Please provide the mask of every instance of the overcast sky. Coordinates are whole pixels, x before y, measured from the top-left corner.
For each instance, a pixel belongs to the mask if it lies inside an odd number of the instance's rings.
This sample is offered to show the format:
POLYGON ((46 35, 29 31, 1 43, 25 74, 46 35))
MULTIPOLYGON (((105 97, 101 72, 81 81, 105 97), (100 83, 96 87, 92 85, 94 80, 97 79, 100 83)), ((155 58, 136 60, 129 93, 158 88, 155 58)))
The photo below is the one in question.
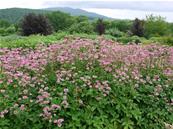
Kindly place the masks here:
POLYGON ((140 0, 92 0, 0 0, 0 7, 1 9, 6 8, 16 7, 29 8, 39 9, 40 8, 59 7, 65 7, 80 8, 89 11, 94 12, 111 17, 115 18, 128 19, 133 19, 136 17, 141 18, 145 18, 145 16, 151 14, 160 15, 166 18, 168 22, 169 21, 173 21, 173 0, 151 0, 153 1, 147 0, 144 1, 140 0))

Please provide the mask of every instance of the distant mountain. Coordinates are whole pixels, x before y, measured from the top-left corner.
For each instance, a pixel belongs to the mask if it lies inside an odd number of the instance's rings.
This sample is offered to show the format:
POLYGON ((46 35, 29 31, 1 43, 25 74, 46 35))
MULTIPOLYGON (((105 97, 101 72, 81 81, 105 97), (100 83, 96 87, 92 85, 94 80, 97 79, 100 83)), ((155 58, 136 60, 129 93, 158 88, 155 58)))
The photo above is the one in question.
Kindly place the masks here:
POLYGON ((60 7, 58 8, 54 8, 38 9, 34 9, 18 8, 12 8, 4 9, 0 9, 0 19, 3 19, 9 21, 11 23, 16 23, 20 21, 23 17, 25 15, 29 13, 43 14, 48 13, 54 11, 60 11, 71 14, 73 16, 77 16, 81 15, 89 17, 90 19, 99 18, 107 19, 108 17, 94 13, 88 12, 81 9, 76 9, 65 7, 60 7))
POLYGON ((46 10, 31 9, 19 8, 9 8, 7 9, 0 9, 0 19, 3 19, 9 21, 11 23, 16 23, 20 21, 23 17, 24 16, 27 14, 32 13, 41 14, 49 12, 46 10))
POLYGON ((95 13, 86 11, 81 9, 77 9, 66 7, 59 7, 55 8, 47 8, 43 10, 56 11, 60 11, 71 14, 73 16, 80 16, 81 15, 89 17, 90 19, 99 18, 107 19, 111 19, 111 18, 95 13))

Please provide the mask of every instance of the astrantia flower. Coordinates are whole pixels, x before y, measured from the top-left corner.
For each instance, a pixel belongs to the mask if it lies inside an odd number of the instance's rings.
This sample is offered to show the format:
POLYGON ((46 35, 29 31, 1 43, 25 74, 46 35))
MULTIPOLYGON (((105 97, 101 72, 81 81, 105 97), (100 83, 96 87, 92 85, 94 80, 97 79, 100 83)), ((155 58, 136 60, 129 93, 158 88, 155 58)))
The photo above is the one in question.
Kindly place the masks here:
POLYGON ((22 104, 20 107, 20 109, 22 112, 25 108, 25 105, 22 104))
POLYGON ((61 127, 63 122, 64 122, 64 119, 60 118, 62 119, 54 120, 54 124, 55 124, 59 127, 61 127))
POLYGON ((62 107, 58 106, 60 105, 54 104, 51 106, 51 110, 60 109, 62 107))

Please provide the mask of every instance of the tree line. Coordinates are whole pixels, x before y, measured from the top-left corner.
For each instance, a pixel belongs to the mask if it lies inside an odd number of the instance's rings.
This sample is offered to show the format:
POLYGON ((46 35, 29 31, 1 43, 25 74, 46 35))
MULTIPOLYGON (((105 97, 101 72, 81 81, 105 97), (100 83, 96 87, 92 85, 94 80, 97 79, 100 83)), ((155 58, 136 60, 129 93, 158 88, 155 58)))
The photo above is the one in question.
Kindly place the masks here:
POLYGON ((10 34, 16 32, 20 32, 21 35, 28 36, 32 34, 37 34, 48 35, 54 32, 66 31, 72 34, 75 33, 84 33, 91 34, 98 33, 99 35, 106 34, 111 35, 115 37, 128 36, 126 35, 131 36, 135 35, 141 37, 149 38, 153 37, 166 36, 172 36, 173 32, 173 24, 171 23, 166 22, 164 18, 159 16, 155 16, 151 15, 146 17, 146 20, 141 20, 137 18, 134 20, 102 20, 104 19, 91 20, 84 16, 72 16, 69 14, 58 11, 54 12, 53 12, 45 14, 37 14, 31 13, 23 17, 23 18, 20 22, 20 23, 13 25, 4 20, 0 20, 0 32, 1 36, 4 33, 10 34))

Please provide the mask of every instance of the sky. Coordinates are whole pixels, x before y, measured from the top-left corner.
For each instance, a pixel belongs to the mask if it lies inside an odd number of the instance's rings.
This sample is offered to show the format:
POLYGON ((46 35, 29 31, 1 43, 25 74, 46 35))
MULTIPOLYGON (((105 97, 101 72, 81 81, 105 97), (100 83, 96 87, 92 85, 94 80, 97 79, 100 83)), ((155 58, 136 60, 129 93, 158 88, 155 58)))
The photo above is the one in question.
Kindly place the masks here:
POLYGON ((158 15, 165 17, 167 21, 173 22, 173 0, 124 0, 75 0, 0 0, 0 7, 1 9, 15 7, 27 8, 38 9, 42 8, 59 7, 65 7, 78 8, 83 9, 87 11, 93 12, 104 15, 109 17, 121 19, 133 19, 137 17, 143 20, 146 16, 151 14, 158 15))

